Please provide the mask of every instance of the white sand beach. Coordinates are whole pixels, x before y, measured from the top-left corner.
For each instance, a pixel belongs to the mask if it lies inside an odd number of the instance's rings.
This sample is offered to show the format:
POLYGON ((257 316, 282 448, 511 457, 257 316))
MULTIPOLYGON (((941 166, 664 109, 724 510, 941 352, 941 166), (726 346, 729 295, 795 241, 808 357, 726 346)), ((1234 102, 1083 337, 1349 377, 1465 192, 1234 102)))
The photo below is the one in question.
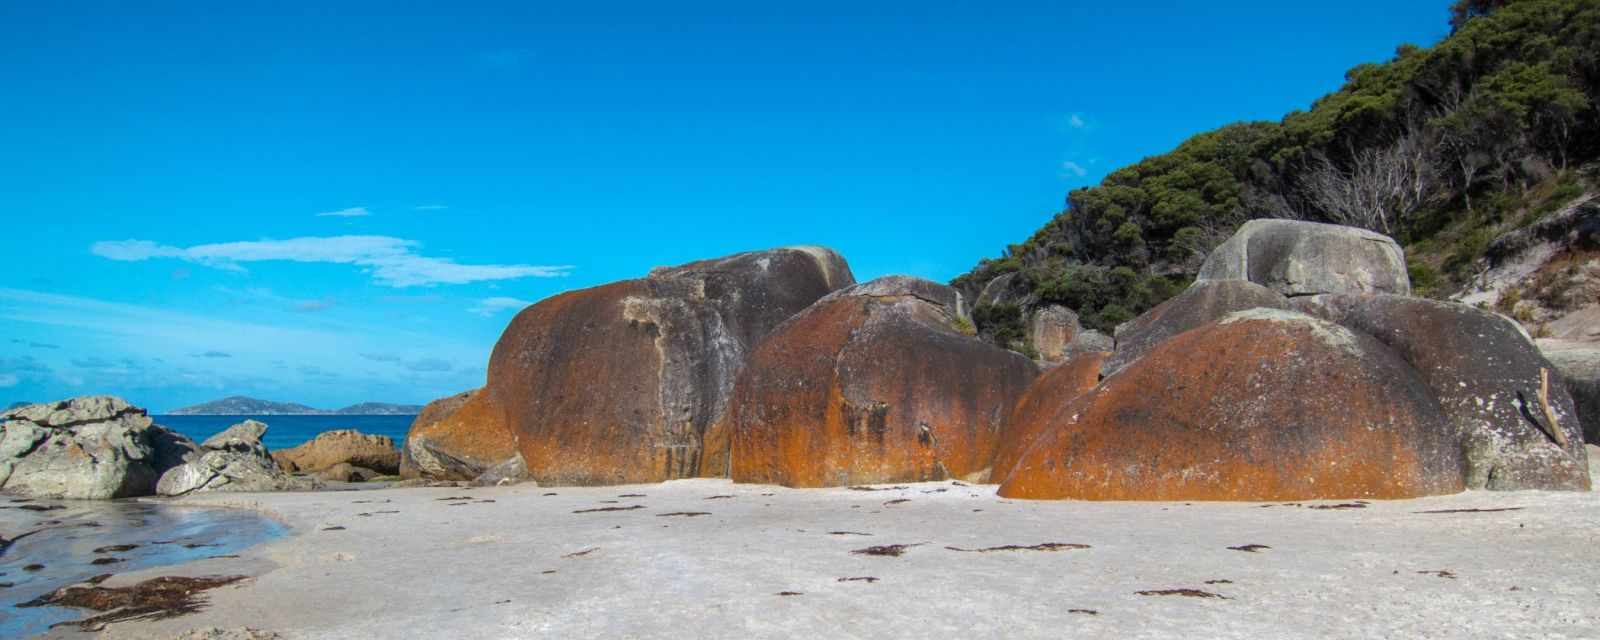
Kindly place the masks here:
MULTIPOLYGON (((640 638, 1215 637, 1595 638, 1600 634, 1600 495, 1568 492, 1488 492, 1331 508, 1339 504, 1029 502, 996 498, 993 487, 924 482, 886 490, 800 490, 689 479, 662 484, 590 488, 518 486, 196 496, 181 502, 257 509, 292 526, 291 535, 232 557, 115 576, 107 587, 165 575, 250 574, 254 578, 208 592, 210 605, 200 613, 159 621, 116 623, 101 633, 106 638, 164 638, 203 628, 265 630, 290 638, 640 638), (955 550, 1062 543, 1088 548, 967 552, 955 550), (910 544, 899 557, 852 554, 853 549, 910 544), (1220 596, 1139 594, 1183 588, 1220 596)), ((51 637, 85 637, 79 632, 58 628, 51 637)))

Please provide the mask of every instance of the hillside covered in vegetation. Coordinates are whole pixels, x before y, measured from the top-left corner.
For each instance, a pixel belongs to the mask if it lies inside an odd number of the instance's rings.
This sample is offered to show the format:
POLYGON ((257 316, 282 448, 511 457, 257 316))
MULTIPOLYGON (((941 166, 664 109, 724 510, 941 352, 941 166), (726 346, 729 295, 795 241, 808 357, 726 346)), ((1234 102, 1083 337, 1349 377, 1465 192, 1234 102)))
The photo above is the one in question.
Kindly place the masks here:
POLYGON ((1452 34, 1431 47, 1401 44, 1390 62, 1352 67, 1341 89, 1276 122, 1242 122, 1193 136, 1172 151, 1111 172, 1098 186, 1073 190, 1063 210, 1025 241, 1008 247, 999 258, 986 259, 950 283, 980 302, 975 316, 980 333, 1001 344, 1021 348, 1022 326, 1031 310, 1056 303, 1077 311, 1084 325, 1106 332, 1182 290, 1192 280, 1206 254, 1245 221, 1257 218, 1292 218, 1360 226, 1393 236, 1404 246, 1418 294, 1441 297, 1455 293, 1482 271, 1484 255, 1495 237, 1532 224, 1590 190, 1596 181, 1600 126, 1595 106, 1600 90, 1600 0, 1461 0, 1448 8, 1452 34))

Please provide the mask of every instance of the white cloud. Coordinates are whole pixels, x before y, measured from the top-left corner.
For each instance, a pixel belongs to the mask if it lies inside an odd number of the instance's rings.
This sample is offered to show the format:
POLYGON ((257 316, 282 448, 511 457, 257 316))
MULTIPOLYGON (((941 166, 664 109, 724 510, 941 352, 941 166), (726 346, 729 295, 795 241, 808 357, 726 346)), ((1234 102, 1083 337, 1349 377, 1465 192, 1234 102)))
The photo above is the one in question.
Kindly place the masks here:
POLYGON ((377 284, 398 288, 534 277, 563 277, 574 268, 570 265, 464 265, 448 259, 423 256, 415 252, 422 245, 415 241, 385 236, 359 236, 351 235, 205 244, 184 248, 174 247, 143 240, 103 241, 94 243, 90 249, 93 254, 117 261, 139 261, 157 258, 176 258, 219 269, 243 270, 239 263, 273 261, 344 264, 359 266, 372 275, 377 284))
POLYGON ((1080 114, 1074 113, 1069 115, 1067 123, 1070 128, 1077 129, 1082 129, 1086 127, 1087 123, 1080 114))
POLYGON ((1062 169, 1066 172, 1078 177, 1082 177, 1086 175, 1087 171, 1084 167, 1073 161, 1067 161, 1062 164, 1062 169))
POLYGON ((509 297, 489 297, 481 300, 468 311, 475 314, 488 317, 507 310, 519 310, 533 303, 509 297))
POLYGON ((352 207, 344 209, 333 211, 324 212, 316 214, 316 217, 366 217, 372 215, 370 211, 364 207, 352 207))

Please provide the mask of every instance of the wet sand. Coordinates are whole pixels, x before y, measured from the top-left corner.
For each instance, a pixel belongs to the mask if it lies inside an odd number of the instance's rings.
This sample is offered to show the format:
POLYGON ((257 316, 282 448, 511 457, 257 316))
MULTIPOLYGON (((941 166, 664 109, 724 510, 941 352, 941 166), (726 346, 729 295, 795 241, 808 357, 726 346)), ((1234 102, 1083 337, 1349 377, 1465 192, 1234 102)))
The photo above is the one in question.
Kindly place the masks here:
MULTIPOLYGON (((607 637, 649 638, 1204 637, 1600 637, 1600 493, 1490 492, 1391 502, 1311 502, 1295 504, 1026 502, 997 498, 993 487, 924 482, 876 491, 797 490, 703 479, 651 485, 591 488, 415 488, 343 493, 216 495, 185 499, 184 504, 241 506, 260 510, 292 527, 293 535, 242 551, 241 556, 117 575, 107 586, 163 575, 252 574, 255 578, 209 592, 210 608, 172 620, 112 624, 103 638, 160 638, 203 627, 266 629, 290 638, 474 638, 607 637)), ((61 629, 54 636, 84 637, 61 629)))
POLYGON ((288 528, 253 511, 126 500, 96 501, 32 500, 0 495, 0 535, 14 541, 0 553, 0 597, 0 638, 18 638, 43 633, 52 624, 81 617, 81 611, 57 607, 21 608, 14 606, 59 588, 99 574, 129 572, 218 556, 237 555, 241 549, 284 535, 288 528))

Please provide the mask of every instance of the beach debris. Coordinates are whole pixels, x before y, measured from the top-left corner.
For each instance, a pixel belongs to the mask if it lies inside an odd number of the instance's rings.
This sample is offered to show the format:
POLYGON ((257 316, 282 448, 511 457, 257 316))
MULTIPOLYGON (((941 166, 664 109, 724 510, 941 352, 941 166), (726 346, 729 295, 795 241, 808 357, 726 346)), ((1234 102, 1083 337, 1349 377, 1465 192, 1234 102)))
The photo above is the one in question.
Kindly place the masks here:
POLYGON ((103 565, 120 563, 125 561, 125 559, 107 556, 96 558, 89 563, 92 565, 103 565))
POLYGON ((831 531, 827 533, 830 535, 848 535, 867 536, 871 536, 874 534, 858 532, 850 531, 831 531))
POLYGON ((332 526, 326 527, 321 529, 321 531, 343 531, 347 528, 343 526, 334 525, 336 526, 332 526))
POLYGON ((561 556, 563 558, 573 558, 585 556, 599 550, 599 547, 593 547, 561 556))
POLYGON ((621 494, 617 497, 622 498, 637 498, 648 497, 644 494, 628 493, 630 494, 621 494))
POLYGON ((887 501, 884 503, 884 506, 888 506, 903 503, 911 501, 909 498, 901 498, 887 501))
POLYGON ((1099 615, 1099 612, 1097 610, 1089 609, 1073 608, 1075 609, 1068 609, 1067 613, 1090 615, 1099 615))
POLYGON ((837 579, 837 582, 861 582, 874 583, 880 580, 879 578, 870 576, 860 576, 858 577, 841 577, 837 579))
POLYGON ((1070 543, 1049 542, 1025 546, 1011 544, 991 547, 970 549, 951 546, 946 546, 945 549, 959 552, 982 553, 1002 551, 1020 551, 1024 550, 1035 551, 1045 551, 1050 552, 1062 550, 1073 550, 1088 549, 1092 547, 1086 544, 1070 543))
POLYGON ((1205 584, 1211 585, 1220 584, 1233 584, 1233 581, 1226 579, 1205 580, 1205 584))
POLYGON ((736 496, 729 494, 725 494, 721 495, 715 495, 705 498, 705 500, 728 499, 735 498, 736 496))
POLYGON ((864 491, 868 492, 875 491, 903 490, 910 488, 905 486, 876 487, 861 485, 847 487, 849 490, 856 491, 864 491))
POLYGON ((1246 544, 1244 545, 1227 547, 1228 549, 1237 551, 1255 553, 1264 550, 1271 549, 1272 547, 1266 545, 1256 544, 1246 544))
POLYGON ((672 512, 657 514, 657 517, 670 517, 674 516, 691 517, 710 515, 710 512, 690 511, 682 511, 678 512, 672 512))
POLYGON ((1355 502, 1326 505, 1310 505, 1306 507, 1310 509, 1325 510, 1364 509, 1369 503, 1362 501, 1355 501, 1355 502))
POLYGON ((850 553, 858 555, 879 556, 898 557, 904 554, 906 550, 913 547, 922 546, 928 543, 917 543, 915 544, 897 544, 872 546, 851 551, 850 553))
POLYGON ((1504 508, 1466 508, 1417 511, 1412 512, 1416 514, 1448 514, 1471 513, 1482 513, 1497 512, 1516 511, 1523 510, 1523 507, 1508 507, 1504 508))
POLYGON ((111 588, 98 586, 99 582, 111 576, 107 574, 90 580, 90 586, 67 586, 19 605, 19 607, 36 607, 49 605, 88 609, 104 613, 79 620, 59 623, 51 627, 73 626, 85 631, 100 631, 111 623, 134 620, 161 620, 198 612, 204 608, 206 602, 199 596, 202 592, 244 580, 247 576, 209 576, 193 577, 171 576, 153 578, 130 586, 111 588))
POLYGON ((803 595, 803 592, 789 591, 781 591, 775 595, 782 596, 796 596, 803 595))
POLYGON ((1424 570, 1415 572, 1422 575, 1431 575, 1439 578, 1450 579, 1456 579, 1456 574, 1448 570, 1424 570))
POLYGON ((633 505, 623 507, 617 506, 575 510, 571 513, 577 514, 622 511, 627 511, 639 509, 644 509, 643 505, 633 505))
POLYGON ((47 567, 43 564, 36 563, 27 565, 22 568, 24 571, 31 572, 37 572, 42 570, 47 567))
POLYGON ((118 544, 116 545, 112 545, 100 547, 93 550, 93 553, 100 554, 123 552, 125 552, 139 547, 141 545, 135 544, 118 544))
POLYGON ((1229 599, 1228 597, 1218 594, 1201 590, 1189 588, 1175 588, 1171 589, 1164 589, 1137 591, 1135 594, 1145 596, 1178 596, 1198 598, 1229 599))

